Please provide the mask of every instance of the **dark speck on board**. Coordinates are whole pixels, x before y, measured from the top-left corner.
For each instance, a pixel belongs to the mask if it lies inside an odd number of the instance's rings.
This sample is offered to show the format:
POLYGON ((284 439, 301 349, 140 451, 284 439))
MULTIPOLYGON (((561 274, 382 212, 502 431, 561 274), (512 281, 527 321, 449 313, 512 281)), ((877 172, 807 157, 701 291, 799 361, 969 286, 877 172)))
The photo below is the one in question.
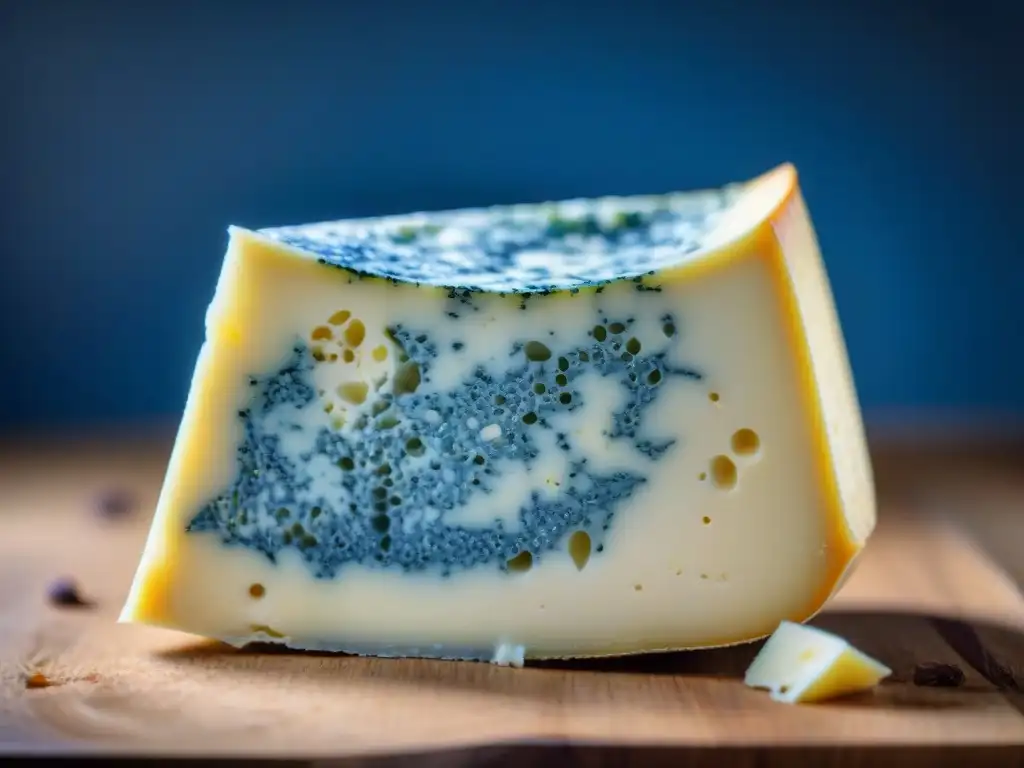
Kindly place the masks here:
POLYGON ((959 687, 965 683, 965 673, 957 666, 953 664, 930 662, 917 665, 914 671, 913 681, 915 686, 930 687, 959 687))
POLYGON ((48 593, 49 600, 52 605, 62 607, 90 607, 94 604, 83 597, 76 582, 72 578, 63 577, 54 581, 50 586, 48 593))
POLYGON ((99 495, 96 501, 96 507, 99 514, 103 517, 113 519, 126 517, 133 513, 137 507, 137 502, 133 494, 125 489, 114 488, 106 490, 99 495))

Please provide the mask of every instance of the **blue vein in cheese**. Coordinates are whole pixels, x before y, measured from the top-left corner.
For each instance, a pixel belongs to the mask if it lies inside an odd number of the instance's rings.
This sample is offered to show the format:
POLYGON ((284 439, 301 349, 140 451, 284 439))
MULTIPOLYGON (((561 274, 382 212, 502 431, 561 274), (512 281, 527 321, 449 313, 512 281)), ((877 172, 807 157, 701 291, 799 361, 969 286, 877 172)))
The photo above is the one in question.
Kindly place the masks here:
POLYGON ((416 392, 419 382, 428 383, 437 349, 427 333, 398 327, 390 330, 402 366, 390 387, 374 394, 375 405, 343 434, 324 426, 306 427, 298 415, 318 397, 308 375, 317 361, 302 341, 296 344, 291 360, 272 377, 251 376, 251 406, 238 414, 246 435, 236 454, 240 472, 232 485, 198 512, 188 525, 189 532, 216 532, 225 544, 259 551, 272 561, 287 547, 297 548, 314 576, 332 579, 348 562, 414 571, 437 567, 444 573, 477 567, 516 568, 518 556, 536 563, 574 531, 585 530, 598 551, 617 509, 647 478, 633 471, 594 472, 569 433, 555 431, 556 446, 567 454, 570 470, 556 498, 543 498, 534 490, 529 504, 518 511, 519 526, 508 531, 500 518, 488 529, 448 524, 447 515, 488 494, 514 462, 530 467, 540 458, 535 432, 554 430, 548 419, 584 406, 580 380, 594 375, 615 380, 626 393, 624 408, 613 414, 609 440, 624 441, 655 462, 674 446, 675 440, 653 441, 644 437, 644 414, 667 378, 701 379, 699 371, 669 364, 665 350, 678 334, 673 316, 661 317, 661 345, 650 339, 643 346, 631 333, 632 318, 605 318, 571 349, 550 350, 541 342, 511 345, 506 374, 496 379, 482 369, 449 391, 416 392), (329 497, 311 473, 313 467, 327 466, 329 497), (282 431, 294 433, 298 448, 282 449, 282 431))

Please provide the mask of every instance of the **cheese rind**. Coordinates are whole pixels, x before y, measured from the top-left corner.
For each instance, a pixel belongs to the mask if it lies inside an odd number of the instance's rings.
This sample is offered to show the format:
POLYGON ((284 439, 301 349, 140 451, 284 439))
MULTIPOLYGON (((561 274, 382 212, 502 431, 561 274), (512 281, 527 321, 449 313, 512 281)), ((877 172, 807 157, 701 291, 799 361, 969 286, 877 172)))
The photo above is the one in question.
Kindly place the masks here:
POLYGON ((786 703, 812 703, 869 690, 891 674, 891 670, 883 664, 851 646, 846 640, 817 628, 783 621, 762 648, 746 672, 745 685, 769 690, 772 699, 786 703))
POLYGON ((830 291, 793 169, 787 165, 752 182, 716 192, 582 201, 343 222, 255 232, 234 228, 156 516, 122 619, 181 629, 241 644, 258 638, 310 649, 503 661, 555 656, 590 656, 731 644, 766 636, 783 618, 805 619, 816 612, 843 579, 874 526, 874 494, 856 397, 830 291))

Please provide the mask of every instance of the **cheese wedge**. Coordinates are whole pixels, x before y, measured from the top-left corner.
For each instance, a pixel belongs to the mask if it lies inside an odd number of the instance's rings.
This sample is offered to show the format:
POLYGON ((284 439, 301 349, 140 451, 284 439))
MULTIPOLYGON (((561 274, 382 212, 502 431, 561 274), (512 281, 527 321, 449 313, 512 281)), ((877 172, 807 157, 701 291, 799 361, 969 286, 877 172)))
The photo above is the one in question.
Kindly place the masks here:
POLYGON ((609 655, 734 644, 766 636, 784 619, 804 620, 817 612, 842 582, 875 524, 874 490, 861 416, 833 298, 793 167, 786 164, 757 179, 711 191, 569 201, 355 220, 254 231, 234 227, 206 324, 206 334, 151 529, 121 620, 183 630, 237 644, 264 639, 302 648, 370 654, 488 660, 517 665, 529 658, 609 655))
POLYGON ((766 642, 746 672, 745 682, 748 686, 770 690, 771 699, 787 703, 807 703, 818 702, 872 689, 892 672, 888 667, 853 647, 846 640, 817 628, 784 621, 766 642))

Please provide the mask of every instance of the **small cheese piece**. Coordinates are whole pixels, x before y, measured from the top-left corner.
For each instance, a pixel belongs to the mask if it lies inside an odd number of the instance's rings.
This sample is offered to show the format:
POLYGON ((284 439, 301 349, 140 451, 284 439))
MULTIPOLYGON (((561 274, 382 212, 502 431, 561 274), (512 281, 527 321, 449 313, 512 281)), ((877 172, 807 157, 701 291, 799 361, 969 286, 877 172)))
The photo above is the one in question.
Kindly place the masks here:
POLYGON ((151 530, 122 618, 240 643, 266 638, 298 648, 520 663, 524 658, 608 655, 733 644, 767 636, 782 619, 807 619, 835 592, 875 525, 874 494, 861 417, 833 299, 793 168, 787 164, 757 179, 712 191, 570 201, 385 217, 255 231, 233 228, 183 417, 151 530))
POLYGON ((853 647, 843 639, 817 628, 784 621, 764 645, 748 669, 745 678, 746 685, 769 690, 772 700, 788 703, 808 703, 821 701, 871 689, 891 674, 891 669, 853 647))

